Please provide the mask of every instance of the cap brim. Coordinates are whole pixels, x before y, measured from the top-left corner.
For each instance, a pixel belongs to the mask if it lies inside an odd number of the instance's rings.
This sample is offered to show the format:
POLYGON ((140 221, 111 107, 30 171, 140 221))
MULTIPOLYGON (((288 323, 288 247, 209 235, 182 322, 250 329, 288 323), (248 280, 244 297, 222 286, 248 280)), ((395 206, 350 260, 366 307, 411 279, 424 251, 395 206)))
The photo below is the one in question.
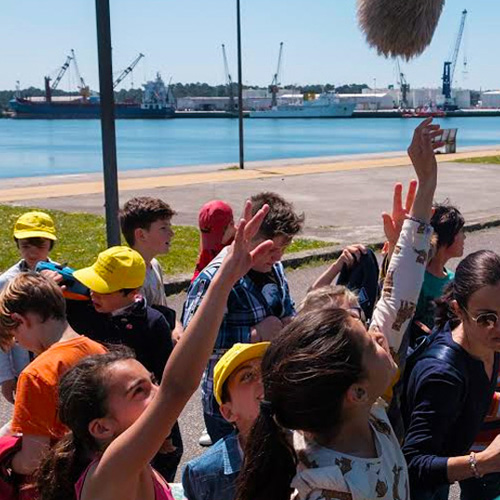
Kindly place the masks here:
POLYGON ((107 283, 96 273, 93 267, 88 267, 75 271, 73 275, 77 280, 88 288, 92 291, 103 294, 112 293, 118 291, 114 289, 111 289, 107 283))
POLYGON ((249 344, 248 347, 238 353, 223 370, 218 379, 217 383, 217 387, 215 390, 215 380, 214 383, 214 395, 219 405, 222 405, 221 395, 222 397, 222 387, 231 374, 242 364, 253 359, 263 357, 271 342, 260 342, 253 344, 249 344))
POLYGON ((56 242, 57 238, 53 233, 42 231, 15 231, 14 233, 14 237, 18 239, 37 238, 45 238, 56 242))

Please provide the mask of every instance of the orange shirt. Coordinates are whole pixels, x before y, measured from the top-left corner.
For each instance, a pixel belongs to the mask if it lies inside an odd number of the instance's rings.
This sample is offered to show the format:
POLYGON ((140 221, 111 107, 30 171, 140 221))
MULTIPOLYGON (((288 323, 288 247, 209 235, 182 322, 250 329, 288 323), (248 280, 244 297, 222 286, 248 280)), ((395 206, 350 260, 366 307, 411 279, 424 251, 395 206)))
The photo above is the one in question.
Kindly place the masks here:
POLYGON ((18 433, 49 437, 56 440, 61 438, 68 430, 59 420, 57 414, 58 402, 58 383, 61 376, 83 358, 96 354, 104 354, 106 350, 104 346, 84 336, 80 336, 74 339, 56 343, 37 357, 23 370, 18 379, 12 424, 12 431, 18 433))

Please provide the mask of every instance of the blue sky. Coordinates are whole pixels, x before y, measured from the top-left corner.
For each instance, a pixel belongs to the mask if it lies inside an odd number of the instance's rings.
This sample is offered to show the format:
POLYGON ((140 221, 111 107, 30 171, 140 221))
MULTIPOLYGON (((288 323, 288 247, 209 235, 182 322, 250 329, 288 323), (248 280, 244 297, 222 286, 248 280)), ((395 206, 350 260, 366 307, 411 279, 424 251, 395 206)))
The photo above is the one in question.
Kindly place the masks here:
MULTIPOLYGON (((244 56, 243 79, 245 83, 264 85, 269 83, 275 71, 280 41, 284 42, 282 82, 292 84, 315 83, 365 83, 379 87, 395 82, 396 74, 394 62, 379 56, 365 42, 355 19, 355 0, 241 0, 244 56)), ((152 77, 159 70, 165 79, 184 82, 205 81, 212 84, 224 82, 223 66, 220 45, 226 43, 231 72, 236 80, 235 0, 111 0, 113 53, 115 73, 126 67, 141 51, 147 56, 139 65, 134 73, 135 86, 152 77)), ((93 89, 98 88, 95 13, 95 0, 2 0, 0 37, 2 49, 0 57, 0 89, 14 88, 16 80, 20 80, 22 88, 31 85, 42 87, 44 75, 56 72, 71 48, 75 48, 81 73, 93 89)), ((402 66, 412 87, 440 85, 443 60, 448 58, 456 36, 463 7, 468 9, 465 43, 468 62, 468 73, 466 77, 462 74, 463 57, 461 52, 455 76, 457 86, 487 89, 500 88, 500 65, 497 60, 500 47, 500 2, 496 0, 448 0, 431 45, 421 57, 402 66)), ((68 91, 73 76, 61 82, 60 88, 68 91)))

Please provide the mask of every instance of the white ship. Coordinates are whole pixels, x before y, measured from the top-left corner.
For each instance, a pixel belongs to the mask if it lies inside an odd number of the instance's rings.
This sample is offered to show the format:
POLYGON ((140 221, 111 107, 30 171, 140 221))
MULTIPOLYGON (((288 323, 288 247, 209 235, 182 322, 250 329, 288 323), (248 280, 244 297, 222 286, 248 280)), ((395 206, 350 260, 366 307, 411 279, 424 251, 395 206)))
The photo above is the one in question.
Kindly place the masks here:
POLYGON ((334 92, 320 94, 317 98, 308 100, 301 98, 291 102, 285 102, 283 98, 276 106, 266 110, 250 111, 250 118, 332 118, 351 117, 355 108, 356 104, 353 102, 338 98, 334 92))

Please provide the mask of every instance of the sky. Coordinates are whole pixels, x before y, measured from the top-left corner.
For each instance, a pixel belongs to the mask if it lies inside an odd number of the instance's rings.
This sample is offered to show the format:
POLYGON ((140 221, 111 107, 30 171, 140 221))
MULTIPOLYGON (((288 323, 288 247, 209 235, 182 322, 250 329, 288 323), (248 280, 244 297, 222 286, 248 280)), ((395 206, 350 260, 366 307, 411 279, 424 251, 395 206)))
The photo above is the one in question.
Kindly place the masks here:
MULTIPOLYGON (((243 82, 249 85, 268 85, 276 70, 280 42, 284 42, 281 84, 332 83, 336 85, 347 83, 365 83, 372 87, 380 88, 396 83, 397 75, 394 61, 380 56, 367 45, 356 21, 356 0, 241 0, 242 18, 243 82)), ((122 85, 126 88, 140 85, 159 71, 166 81, 220 84, 225 82, 221 45, 225 43, 232 75, 236 81, 236 0, 110 0, 113 53, 113 70, 117 75, 141 52, 146 55, 134 72, 122 85)), ((13 89, 17 79, 23 88, 33 85, 42 88, 44 75, 55 75, 71 49, 75 50, 80 71, 92 89, 98 89, 97 45, 94 0, 2 0, 0 12, 1 27, 0 34, 0 89, 13 89)), ((440 87, 443 62, 449 58, 456 39, 462 10, 468 9, 465 34, 455 74, 455 86, 483 90, 500 88, 500 67, 498 56, 500 48, 500 2, 496 0, 447 0, 432 43, 422 56, 401 65, 411 87, 440 87), (464 47, 468 63, 468 74, 463 73, 464 47)), ((59 86, 65 91, 76 88, 74 72, 69 72, 59 86)))

